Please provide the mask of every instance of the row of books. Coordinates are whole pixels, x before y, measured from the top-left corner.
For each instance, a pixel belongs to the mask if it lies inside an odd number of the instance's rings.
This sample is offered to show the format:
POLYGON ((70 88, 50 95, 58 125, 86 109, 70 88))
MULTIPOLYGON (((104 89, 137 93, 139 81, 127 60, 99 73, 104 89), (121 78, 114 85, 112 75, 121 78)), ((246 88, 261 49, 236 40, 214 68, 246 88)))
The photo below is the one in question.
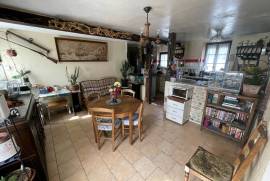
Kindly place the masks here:
POLYGON ((241 140, 244 134, 244 130, 231 126, 226 125, 221 122, 213 120, 209 121, 210 120, 204 120, 209 122, 206 124, 204 124, 207 128, 212 129, 216 131, 219 131, 236 139, 237 139, 241 140))
POLYGON ((233 113, 221 110, 216 109, 211 107, 206 107, 206 111, 205 113, 207 116, 221 120, 225 122, 230 122, 230 123, 234 121, 239 121, 244 122, 246 119, 247 118, 245 114, 243 113, 233 113))

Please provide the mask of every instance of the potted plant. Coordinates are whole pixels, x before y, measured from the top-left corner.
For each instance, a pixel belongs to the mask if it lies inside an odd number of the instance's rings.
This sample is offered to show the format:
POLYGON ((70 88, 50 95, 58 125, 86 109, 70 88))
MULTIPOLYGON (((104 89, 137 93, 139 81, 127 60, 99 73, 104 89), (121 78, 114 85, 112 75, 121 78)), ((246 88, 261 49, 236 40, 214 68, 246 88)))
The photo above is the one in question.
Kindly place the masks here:
POLYGON ((130 65, 131 64, 127 61, 124 61, 122 64, 122 66, 120 70, 122 74, 123 79, 122 77, 121 82, 121 83, 123 87, 127 87, 128 85, 128 75, 129 75, 134 72, 134 67, 130 65))
POLYGON ((66 67, 66 76, 68 80, 70 83, 70 89, 73 91, 79 90, 79 83, 78 85, 77 80, 79 76, 79 67, 75 67, 74 73, 73 74, 69 74, 67 66, 66 67))
POLYGON ((243 95, 252 96, 257 96, 262 86, 264 79, 264 72, 267 70, 264 70, 258 67, 252 66, 243 69, 245 76, 243 86, 243 92, 242 90, 243 95))
POLYGON ((23 79, 21 80, 25 83, 29 83, 30 81, 29 82, 29 78, 30 77, 26 76, 32 72, 29 70, 21 70, 16 72, 18 73, 18 74, 14 76, 11 77, 14 79, 23 79))

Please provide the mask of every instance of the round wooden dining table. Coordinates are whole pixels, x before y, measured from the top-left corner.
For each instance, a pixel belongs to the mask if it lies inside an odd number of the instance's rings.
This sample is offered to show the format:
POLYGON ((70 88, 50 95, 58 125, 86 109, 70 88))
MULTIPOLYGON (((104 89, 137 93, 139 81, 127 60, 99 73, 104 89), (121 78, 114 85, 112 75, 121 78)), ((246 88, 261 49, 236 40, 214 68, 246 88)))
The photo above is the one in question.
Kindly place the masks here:
POLYGON ((90 113, 90 108, 99 108, 114 109, 116 119, 117 118, 123 118, 129 116, 129 140, 130 144, 132 144, 133 138, 133 122, 132 117, 133 119, 133 114, 137 111, 141 103, 141 100, 134 98, 131 96, 121 96, 117 99, 120 99, 121 101, 119 104, 113 105, 108 104, 107 102, 110 98, 110 96, 104 96, 97 100, 93 101, 87 103, 87 108, 90 113))

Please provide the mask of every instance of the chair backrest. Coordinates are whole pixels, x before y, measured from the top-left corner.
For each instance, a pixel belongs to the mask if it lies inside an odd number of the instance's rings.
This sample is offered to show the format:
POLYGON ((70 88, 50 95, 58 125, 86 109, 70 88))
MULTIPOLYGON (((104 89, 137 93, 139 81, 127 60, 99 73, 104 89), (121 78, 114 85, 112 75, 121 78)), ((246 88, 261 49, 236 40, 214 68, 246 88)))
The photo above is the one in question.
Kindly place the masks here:
POLYGON ((106 125, 110 124, 114 124, 115 118, 115 113, 114 109, 98 108, 91 108, 89 109, 92 115, 94 122, 95 120, 95 125, 96 123, 97 125, 96 118, 111 118, 112 120, 112 122, 110 123, 98 123, 98 124, 102 124, 106 125))
POLYGON ((122 89, 121 92, 122 95, 133 95, 131 96, 135 97, 135 91, 134 91, 131 89, 122 89))
POLYGON ((258 153, 262 150, 267 142, 267 130, 266 126, 262 123, 260 123, 252 132, 250 137, 245 145, 241 151, 240 154, 234 163, 234 169, 235 167, 234 174, 232 180, 235 181, 241 180, 241 178, 243 178, 246 172, 253 162, 258 153))

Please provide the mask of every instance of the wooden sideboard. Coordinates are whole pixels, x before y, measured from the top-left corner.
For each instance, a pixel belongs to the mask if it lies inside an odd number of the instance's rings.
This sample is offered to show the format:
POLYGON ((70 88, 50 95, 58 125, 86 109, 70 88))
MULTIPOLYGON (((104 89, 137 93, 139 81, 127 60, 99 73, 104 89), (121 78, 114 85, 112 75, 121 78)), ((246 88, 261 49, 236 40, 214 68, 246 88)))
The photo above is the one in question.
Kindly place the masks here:
MULTIPOLYGON (((13 126, 10 126, 11 133, 15 138, 17 144, 21 149, 21 157, 23 161, 25 166, 30 167, 36 170, 36 176, 35 180, 44 181, 48 180, 47 170, 46 165, 44 141, 45 139, 44 131, 42 122, 40 118, 39 113, 36 102, 33 95, 25 95, 18 98, 24 102, 24 105, 17 108, 19 109, 20 115, 19 117, 14 119, 18 132, 16 132, 13 126)), ((5 176, 10 172, 16 169, 20 169, 20 163, 17 159, 4 164, 0 165, 0 176, 5 176)), ((0 132, 6 131, 6 127, 0 127, 0 132)))

